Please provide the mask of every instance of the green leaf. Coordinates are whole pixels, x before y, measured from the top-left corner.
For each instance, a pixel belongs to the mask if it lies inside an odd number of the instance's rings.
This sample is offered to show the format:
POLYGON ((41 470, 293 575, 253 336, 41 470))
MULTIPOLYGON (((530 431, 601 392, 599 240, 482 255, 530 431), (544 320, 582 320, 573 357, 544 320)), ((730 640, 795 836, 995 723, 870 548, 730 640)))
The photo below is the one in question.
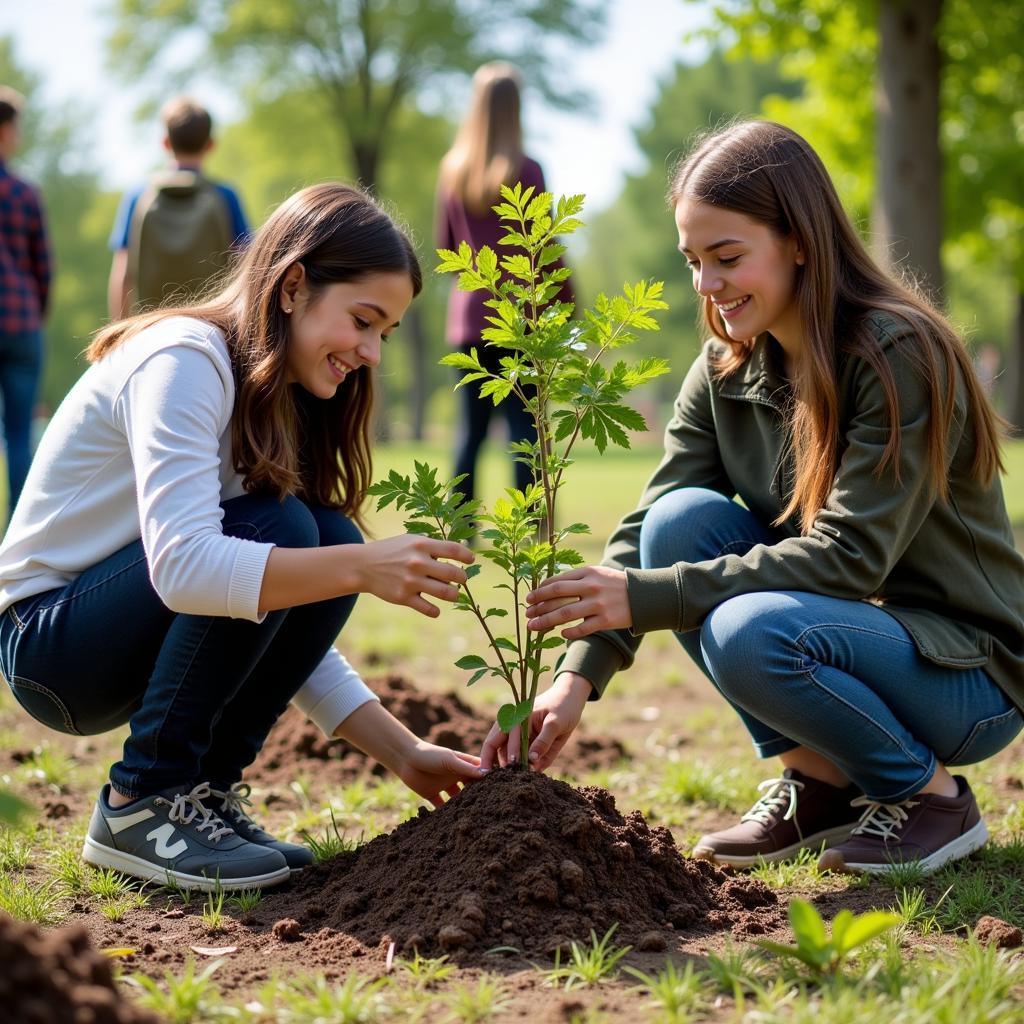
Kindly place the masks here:
POLYGON ((480 365, 476 347, 473 348, 470 355, 462 352, 454 352, 450 353, 439 360, 439 364, 470 370, 483 371, 481 364, 480 365))
POLYGON ((881 911, 870 911, 859 915, 850 922, 843 932, 841 939, 835 935, 835 926, 833 926, 833 941, 841 955, 843 955, 900 924, 901 918, 893 913, 881 911))
POLYGON ((518 655, 519 651, 518 645, 510 638, 506 637, 496 637, 493 644, 495 648, 512 652, 518 655))
POLYGON ((488 666, 486 660, 478 655, 471 654, 464 656, 455 662, 456 667, 463 669, 486 669, 488 666))
POLYGON ((829 941, 824 922, 818 911, 810 903, 795 897, 790 903, 788 910, 788 915, 795 935, 800 945, 809 944, 815 947, 822 947, 828 945, 829 941))
POLYGON ((514 704, 506 704, 499 708, 497 715, 497 722, 502 732, 507 733, 513 728, 527 719, 532 711, 533 701, 527 700, 514 704))
POLYGON ((487 674, 488 668, 482 668, 475 672, 466 683, 467 687, 471 686, 486 674, 487 674))

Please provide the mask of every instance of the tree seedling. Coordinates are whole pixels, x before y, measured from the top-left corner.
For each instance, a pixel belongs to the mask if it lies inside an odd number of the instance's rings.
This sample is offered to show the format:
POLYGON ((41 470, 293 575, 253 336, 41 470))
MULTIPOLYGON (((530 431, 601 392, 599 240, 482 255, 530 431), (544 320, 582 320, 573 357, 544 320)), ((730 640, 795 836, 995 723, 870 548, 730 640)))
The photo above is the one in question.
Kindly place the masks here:
MULTIPOLYGON (((546 578, 583 563, 582 556, 564 543, 568 537, 591 532, 583 522, 558 527, 558 499, 576 442, 589 439, 602 454, 610 444, 629 449, 629 432, 647 429, 643 416, 622 401, 628 393, 669 371, 667 362, 657 357, 604 365, 605 356, 637 340, 635 332, 659 329, 652 313, 666 309, 660 282, 638 282, 611 299, 601 293, 593 307, 574 320, 575 306, 557 298, 571 271, 559 264, 565 248, 557 239, 581 228, 582 195, 558 198, 517 185, 503 188, 496 211, 506 231, 498 244, 510 251, 501 256, 485 245, 476 253, 464 241, 457 251, 441 249, 438 273, 457 273, 460 290, 488 292, 489 326, 482 334, 482 343, 502 351, 498 373, 481 365, 478 349, 450 354, 440 361, 465 372, 458 386, 478 386, 481 399, 521 402, 533 419, 537 440, 512 443, 510 453, 531 468, 533 482, 523 490, 512 488, 488 510, 476 499, 467 502, 458 487, 464 477, 443 481, 431 466, 417 462, 412 477, 395 472, 369 489, 379 510, 391 504, 407 513, 406 530, 444 540, 467 541, 480 531, 480 555, 505 573, 504 602, 478 596, 471 585, 481 566, 470 566, 455 607, 477 617, 490 648, 487 654, 469 653, 455 663, 471 674, 468 686, 488 675, 506 682, 513 698, 499 709, 496 720, 506 733, 530 718, 542 675, 551 670, 544 663, 545 653, 565 646, 563 638, 525 628, 525 595, 546 578), (503 619, 510 624, 505 632, 498 627, 503 619)), ((529 729, 521 730, 520 762, 528 763, 529 729)))
POLYGON ((807 966, 817 975, 836 974, 848 956, 865 943, 899 925, 902 921, 898 914, 882 911, 870 911, 856 916, 845 908, 834 917, 830 936, 820 913, 811 904, 796 898, 789 903, 788 913, 796 941, 795 945, 785 945, 764 940, 758 944, 778 956, 795 959, 807 966))

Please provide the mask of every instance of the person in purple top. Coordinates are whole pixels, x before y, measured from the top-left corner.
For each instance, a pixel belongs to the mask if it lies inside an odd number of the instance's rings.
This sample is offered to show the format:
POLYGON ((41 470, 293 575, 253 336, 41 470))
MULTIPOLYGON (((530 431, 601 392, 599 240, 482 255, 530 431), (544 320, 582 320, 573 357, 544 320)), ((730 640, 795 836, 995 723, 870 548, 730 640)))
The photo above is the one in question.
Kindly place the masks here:
POLYGON ((24 99, 10 87, 0 86, 0 390, 3 400, 3 423, 7 454, 9 508, 13 510, 23 486, 31 459, 31 434, 32 416, 42 363, 42 325, 47 311, 51 276, 51 261, 41 200, 36 189, 7 170, 7 162, 17 150, 20 139, 20 117, 24 99))
MULTIPOLYGON (((463 240, 476 249, 486 245, 494 249, 505 232, 491 206, 499 201, 500 186, 520 183, 539 192, 546 191, 541 165, 524 154, 520 114, 520 75, 513 65, 494 61, 479 68, 474 76, 472 100, 452 146, 442 161, 438 189, 436 240, 439 248, 457 249, 463 240)), ((493 373, 500 369, 501 350, 484 344, 481 338, 489 311, 484 302, 489 296, 484 291, 462 292, 453 287, 447 308, 446 343, 468 354, 475 347, 482 365, 493 373)), ((494 405, 490 398, 481 399, 474 388, 460 388, 460 427, 454 474, 467 476, 459 487, 468 501, 475 496, 475 470, 479 452, 486 438, 494 405)), ((499 407, 506 417, 510 441, 536 440, 536 433, 531 417, 519 402, 509 397, 499 407)), ((521 462, 514 463, 515 486, 522 490, 531 483, 530 468, 521 462)), ((558 297, 563 301, 574 301, 567 284, 558 297)))

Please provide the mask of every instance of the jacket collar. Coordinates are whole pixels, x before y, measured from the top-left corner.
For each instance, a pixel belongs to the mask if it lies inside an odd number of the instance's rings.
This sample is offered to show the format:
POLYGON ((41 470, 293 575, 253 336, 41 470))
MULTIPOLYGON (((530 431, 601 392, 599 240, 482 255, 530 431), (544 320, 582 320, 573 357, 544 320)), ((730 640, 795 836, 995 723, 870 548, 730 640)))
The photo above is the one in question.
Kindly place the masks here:
POLYGON ((791 386, 781 369, 781 357, 776 343, 768 333, 759 336, 749 357, 739 370, 722 383, 720 391, 722 397, 768 405, 783 414, 791 392, 791 386))

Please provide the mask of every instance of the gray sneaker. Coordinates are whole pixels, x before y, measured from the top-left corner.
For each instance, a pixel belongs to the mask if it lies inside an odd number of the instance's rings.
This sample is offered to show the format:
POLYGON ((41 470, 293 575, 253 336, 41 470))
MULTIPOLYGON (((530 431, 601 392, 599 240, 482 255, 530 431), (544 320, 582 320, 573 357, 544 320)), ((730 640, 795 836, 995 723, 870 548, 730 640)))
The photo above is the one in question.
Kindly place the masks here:
POLYGON ((110 868, 150 882, 174 884, 184 889, 214 890, 219 882, 223 890, 270 887, 287 880, 290 872, 282 853, 250 842, 240 836, 202 802, 210 796, 209 784, 203 783, 186 792, 173 788, 114 810, 108 803, 109 786, 103 787, 92 816, 82 852, 85 861, 99 867, 110 868))
POLYGON ((249 842, 276 850, 282 854, 293 874, 312 864, 315 860, 312 851, 305 846, 279 840, 258 826, 251 818, 245 808, 253 806, 250 798, 251 788, 247 783, 237 782, 227 790, 211 789, 210 796, 221 801, 217 809, 220 814, 236 833, 249 842))

